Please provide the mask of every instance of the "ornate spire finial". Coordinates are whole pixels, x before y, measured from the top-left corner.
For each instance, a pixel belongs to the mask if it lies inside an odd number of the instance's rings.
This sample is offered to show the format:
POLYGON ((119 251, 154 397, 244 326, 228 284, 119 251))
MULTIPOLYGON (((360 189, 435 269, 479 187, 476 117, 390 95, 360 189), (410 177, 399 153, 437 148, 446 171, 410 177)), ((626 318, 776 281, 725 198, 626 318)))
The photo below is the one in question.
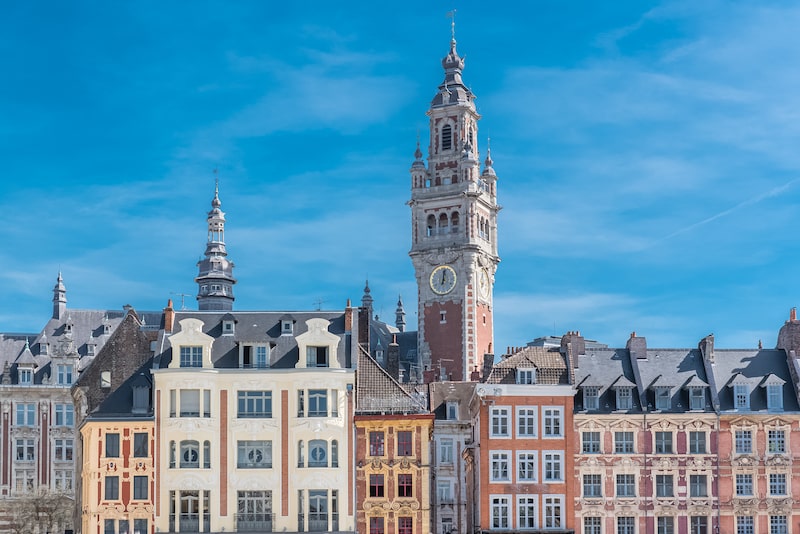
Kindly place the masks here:
POLYGON ((456 40, 455 37, 455 23, 456 9, 451 10, 453 11, 448 12, 447 17, 451 18, 451 40, 454 44, 456 40))

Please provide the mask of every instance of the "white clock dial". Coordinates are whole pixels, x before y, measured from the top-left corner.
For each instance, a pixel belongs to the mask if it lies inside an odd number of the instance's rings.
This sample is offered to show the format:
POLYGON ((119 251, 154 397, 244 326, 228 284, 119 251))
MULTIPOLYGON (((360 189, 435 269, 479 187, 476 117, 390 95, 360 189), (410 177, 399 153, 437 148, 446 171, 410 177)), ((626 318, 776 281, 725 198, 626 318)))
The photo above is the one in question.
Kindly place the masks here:
POLYGON ((484 298, 488 298, 490 294, 491 285, 490 278, 488 273, 485 269, 481 269, 478 276, 478 286, 480 295, 484 298))
POLYGON ((441 295, 449 293, 454 289, 456 282, 456 273, 454 269, 448 265, 440 265, 433 270, 429 280, 431 289, 436 293, 441 295))

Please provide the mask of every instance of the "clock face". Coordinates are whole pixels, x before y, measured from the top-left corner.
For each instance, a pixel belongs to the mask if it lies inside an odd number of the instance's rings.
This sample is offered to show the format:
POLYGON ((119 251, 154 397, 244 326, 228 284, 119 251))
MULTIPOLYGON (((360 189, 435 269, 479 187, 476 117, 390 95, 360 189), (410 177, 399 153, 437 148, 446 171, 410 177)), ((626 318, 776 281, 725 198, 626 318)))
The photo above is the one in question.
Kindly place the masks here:
POLYGON ((431 274, 430 279, 430 288, 436 293, 441 295, 449 293, 454 289, 456 282, 456 273, 454 269, 447 265, 442 265, 435 268, 431 274))
POLYGON ((480 296, 484 298, 488 298, 490 294, 490 280, 488 272, 483 268, 479 273, 478 284, 480 296))

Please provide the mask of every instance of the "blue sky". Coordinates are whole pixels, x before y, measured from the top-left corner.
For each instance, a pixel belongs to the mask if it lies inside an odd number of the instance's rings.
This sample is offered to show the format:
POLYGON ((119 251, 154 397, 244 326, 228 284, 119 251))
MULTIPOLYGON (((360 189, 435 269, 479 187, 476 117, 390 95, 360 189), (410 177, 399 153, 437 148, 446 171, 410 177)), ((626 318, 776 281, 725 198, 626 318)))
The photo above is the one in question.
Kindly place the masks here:
POLYGON ((342 308, 349 297, 358 302, 368 276, 378 313, 391 320, 398 293, 404 295, 409 323, 416 324, 414 276, 409 258, 409 172, 418 132, 427 145, 427 107, 443 77, 440 61, 449 48, 450 24, 445 14, 455 6, 458 49, 466 57, 465 80, 478 96, 480 146, 490 137, 498 183, 500 264, 495 287, 495 346, 520 345, 534 337, 574 330, 614 346, 623 346, 631 330, 647 337, 649 346, 686 347, 713 331, 721 347, 775 346, 776 332, 798 300, 795 269, 800 255, 796 230, 800 184, 800 40, 800 8, 793 2, 678 2, 418 1, 388 4, 351 2, 20 2, 6 5, 0 23, 0 154, 3 164, 4 247, 0 248, 0 331, 38 331, 49 315, 56 273, 62 269, 71 308, 160 309, 179 293, 195 294, 196 262, 205 249, 206 220, 218 167, 229 255, 236 264, 236 309, 285 309, 342 308))

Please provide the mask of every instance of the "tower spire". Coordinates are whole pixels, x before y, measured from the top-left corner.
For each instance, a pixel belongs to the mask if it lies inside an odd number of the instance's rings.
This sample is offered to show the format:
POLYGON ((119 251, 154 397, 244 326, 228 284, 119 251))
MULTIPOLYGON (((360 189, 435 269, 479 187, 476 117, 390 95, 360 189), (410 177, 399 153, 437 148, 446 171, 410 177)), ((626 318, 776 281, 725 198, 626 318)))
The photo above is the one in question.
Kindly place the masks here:
POLYGON ((53 289, 53 313, 52 317, 55 319, 60 319, 66 310, 66 291, 62 276, 61 270, 58 271, 57 282, 53 289))
POLYGON ((237 282, 232 273, 235 264, 228 260, 224 237, 225 221, 225 215, 221 208, 221 202, 219 198, 219 179, 215 168, 215 190, 211 205, 212 209, 208 213, 207 219, 208 233, 205 257, 198 262, 198 276, 194 279, 198 285, 198 306, 200 310, 232 310, 235 298, 233 294, 233 285, 237 282))
POLYGON ((398 299, 396 311, 396 325, 395 325, 400 332, 404 332, 406 326, 405 313, 401 295, 398 295, 398 299))

